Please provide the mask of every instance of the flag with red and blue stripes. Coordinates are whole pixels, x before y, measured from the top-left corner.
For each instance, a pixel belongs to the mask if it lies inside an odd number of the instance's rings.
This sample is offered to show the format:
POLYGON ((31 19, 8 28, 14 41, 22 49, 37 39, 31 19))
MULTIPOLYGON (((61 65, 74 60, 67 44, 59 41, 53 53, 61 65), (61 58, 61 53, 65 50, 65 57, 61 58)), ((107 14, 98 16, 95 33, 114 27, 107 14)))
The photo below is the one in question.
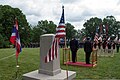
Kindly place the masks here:
POLYGON ((21 46, 19 33, 18 30, 18 22, 19 21, 15 20, 15 25, 14 25, 12 30, 12 34, 10 38, 10 42, 14 45, 15 45, 16 51, 16 56, 17 58, 19 54, 22 50, 21 46))

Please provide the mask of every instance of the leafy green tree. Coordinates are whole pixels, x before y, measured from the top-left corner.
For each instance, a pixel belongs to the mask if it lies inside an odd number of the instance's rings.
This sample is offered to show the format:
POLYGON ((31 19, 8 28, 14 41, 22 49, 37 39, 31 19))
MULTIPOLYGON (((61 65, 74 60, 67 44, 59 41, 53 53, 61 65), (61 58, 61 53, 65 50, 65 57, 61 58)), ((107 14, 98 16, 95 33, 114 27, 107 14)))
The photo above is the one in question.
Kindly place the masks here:
POLYGON ((0 47, 1 49, 4 45, 3 46, 4 40, 4 39, 2 35, 0 33, 0 47))
MULTIPOLYGON (((87 36, 93 37, 92 38, 93 40, 96 30, 96 28, 100 26, 101 25, 103 25, 103 33, 102 34, 106 36, 106 29, 105 31, 107 24, 108 26, 108 36, 116 35, 114 36, 118 35, 118 34, 120 27, 120 21, 116 21, 115 17, 113 16, 106 16, 103 20, 99 18, 95 17, 96 18, 91 18, 85 22, 83 26, 85 27, 82 29, 82 32, 87 36)), ((100 34, 100 29, 98 29, 99 31, 100 34)))
POLYGON ((116 20, 114 16, 107 16, 107 17, 103 19, 103 24, 105 28, 107 24, 108 26, 108 36, 111 36, 113 33, 115 35, 117 30, 119 26, 118 25, 119 22, 116 22, 116 20))
POLYGON ((31 37, 28 36, 29 32, 31 29, 27 21, 25 16, 20 9, 16 8, 12 8, 11 6, 7 5, 0 5, 0 34, 1 34, 4 41, 7 41, 4 43, 0 44, 1 45, 5 45, 2 47, 6 47, 10 44, 9 39, 11 35, 13 26, 14 24, 14 20, 16 17, 18 21, 19 31, 20 36, 21 40, 21 43, 24 43, 29 42, 29 38, 31 37))
POLYGON ((113 27, 114 27, 113 31, 115 31, 113 33, 115 36, 119 34, 120 33, 119 29, 120 31, 120 21, 116 21, 113 27))
POLYGON ((99 27, 100 24, 102 24, 102 19, 95 17, 93 18, 91 18, 88 20, 83 24, 84 28, 84 31, 85 35, 91 37, 93 39, 94 36, 96 32, 96 28, 99 27))
MULTIPOLYGON (((32 31, 33 35, 32 38, 32 42, 39 42, 39 37, 37 37, 43 34, 55 34, 56 32, 56 26, 57 28, 56 23, 55 25, 53 21, 49 21, 45 20, 43 21, 42 19, 40 22, 39 20, 37 26, 34 26, 33 30, 32 31)), ((66 28, 66 38, 69 40, 74 36, 78 35, 76 34, 77 32, 78 31, 74 29, 74 26, 69 23, 67 23, 65 24, 66 28)))
POLYGON ((66 38, 69 40, 73 38, 71 37, 77 37, 77 30, 74 29, 74 26, 69 23, 64 24, 66 25, 66 38))
POLYGON ((55 34, 56 30, 56 23, 55 25, 53 21, 49 21, 45 20, 43 21, 42 19, 40 22, 39 20, 37 26, 34 27, 32 32, 33 34, 32 38, 32 42, 39 42, 40 38, 41 37, 37 37, 43 34, 55 34))

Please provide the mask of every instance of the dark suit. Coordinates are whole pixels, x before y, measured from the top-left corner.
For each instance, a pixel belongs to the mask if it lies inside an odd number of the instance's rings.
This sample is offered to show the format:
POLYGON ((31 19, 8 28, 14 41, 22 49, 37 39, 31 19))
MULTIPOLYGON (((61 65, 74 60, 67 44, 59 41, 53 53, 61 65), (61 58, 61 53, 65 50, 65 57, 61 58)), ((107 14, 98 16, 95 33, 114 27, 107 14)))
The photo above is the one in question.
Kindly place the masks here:
POLYGON ((72 62, 75 62, 77 50, 78 50, 78 41, 75 39, 74 39, 70 41, 70 47, 72 54, 72 62))
POLYGON ((107 47, 108 45, 108 49, 111 49, 111 44, 112 46, 111 42, 108 42, 107 47))
POLYGON ((86 57, 85 62, 86 60, 86 64, 90 64, 90 57, 92 50, 92 43, 91 42, 87 40, 84 44, 84 50, 86 54, 85 59, 86 57))
POLYGON ((116 44, 117 53, 119 53, 119 43, 116 44))

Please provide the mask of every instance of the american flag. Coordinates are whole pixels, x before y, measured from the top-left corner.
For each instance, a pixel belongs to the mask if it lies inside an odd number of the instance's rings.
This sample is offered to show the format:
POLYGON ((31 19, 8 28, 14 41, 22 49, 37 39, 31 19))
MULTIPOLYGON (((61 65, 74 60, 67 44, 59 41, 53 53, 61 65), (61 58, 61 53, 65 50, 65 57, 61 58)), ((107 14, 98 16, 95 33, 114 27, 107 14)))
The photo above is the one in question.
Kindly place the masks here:
POLYGON ((98 42, 98 28, 100 28, 96 26, 96 33, 94 37, 94 40, 97 44, 98 42))
POLYGON ((58 43, 58 41, 59 43, 58 38, 54 38, 52 42, 51 48, 49 50, 46 57, 45 58, 45 63, 49 62, 55 59, 55 56, 57 59, 58 47, 59 49, 58 43))
POLYGON ((15 23, 15 24, 12 30, 12 34, 10 38, 10 42, 15 45, 16 51, 16 58, 17 58, 19 54, 22 50, 21 46, 20 39, 18 31, 18 23, 16 18, 15 23))
POLYGON ((98 42, 98 34, 96 33, 94 37, 94 40, 97 44, 98 42))
POLYGON ((61 37, 65 37, 66 35, 65 30, 65 26, 64 13, 64 7, 62 7, 62 15, 60 20, 59 25, 56 29, 56 33, 51 45, 51 46, 47 54, 47 56, 45 56, 45 63, 49 62, 55 59, 56 57, 57 59, 58 54, 59 44, 59 40, 61 37))
POLYGON ((56 29, 56 37, 60 38, 61 37, 65 37, 66 35, 65 30, 65 26, 64 13, 64 6, 62 6, 62 14, 58 27, 56 29))

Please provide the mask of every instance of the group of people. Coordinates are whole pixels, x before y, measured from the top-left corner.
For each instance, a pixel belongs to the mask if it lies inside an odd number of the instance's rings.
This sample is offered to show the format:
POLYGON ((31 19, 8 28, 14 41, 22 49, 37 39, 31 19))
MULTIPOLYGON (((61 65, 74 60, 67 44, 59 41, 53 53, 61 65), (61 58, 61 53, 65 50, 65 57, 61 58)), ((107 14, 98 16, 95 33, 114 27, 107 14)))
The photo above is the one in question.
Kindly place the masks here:
MULTIPOLYGON (((105 40, 102 42, 97 43, 95 42, 91 42, 89 37, 87 38, 86 39, 84 43, 84 48, 85 56, 85 60, 86 64, 90 64, 90 56, 93 49, 98 47, 99 50, 101 47, 104 51, 107 46, 108 50, 108 54, 112 48, 115 49, 115 44, 116 46, 117 50, 116 48, 117 52, 119 52, 119 44, 117 44, 110 40, 109 41, 105 41, 105 40)), ((70 42, 70 49, 72 53, 72 62, 75 63, 76 61, 76 54, 79 47, 78 40, 77 41, 74 37, 70 42)))
MULTIPOLYGON (((93 45, 95 45, 98 49, 98 51, 100 54, 103 53, 112 53, 112 55, 115 51, 115 49, 118 54, 119 50, 120 40, 114 40, 110 38, 103 38, 103 40, 102 41, 98 40, 98 42, 94 42, 93 45), (99 52, 99 51, 100 51, 101 52, 99 52)), ((93 47, 94 47, 95 46, 93 46, 93 47)))
POLYGON ((109 50, 106 52, 110 53, 112 49, 113 51, 115 48, 115 43, 114 42, 110 40, 108 41, 104 40, 100 45, 97 46, 101 46, 98 48, 101 49, 101 47, 104 51, 105 52, 107 51, 105 50, 109 50))
MULTIPOLYGON (((86 64, 90 64, 90 55, 92 51, 92 43, 90 42, 90 38, 87 38, 87 39, 84 44, 85 58, 86 64)), ((76 54, 79 47, 78 42, 74 37, 70 42, 70 47, 72 54, 72 62, 75 63, 76 61, 76 54)))

